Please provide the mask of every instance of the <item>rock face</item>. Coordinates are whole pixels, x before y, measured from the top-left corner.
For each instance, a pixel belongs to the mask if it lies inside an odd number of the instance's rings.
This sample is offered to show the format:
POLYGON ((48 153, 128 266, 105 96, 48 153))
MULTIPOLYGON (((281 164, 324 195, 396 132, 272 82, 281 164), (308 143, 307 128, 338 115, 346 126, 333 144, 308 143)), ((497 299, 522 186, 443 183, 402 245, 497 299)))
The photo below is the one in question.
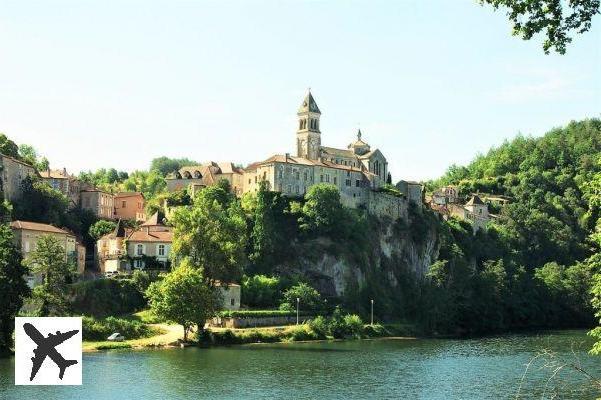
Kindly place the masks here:
POLYGON ((300 243, 293 244, 295 253, 299 255, 293 261, 277 268, 282 272, 302 275, 310 280, 315 288, 325 296, 340 297, 351 288, 360 288, 376 282, 381 287, 387 287, 391 291, 398 287, 401 280, 406 277, 417 280, 422 280, 429 268, 437 259, 440 245, 436 226, 425 222, 417 230, 420 219, 409 216, 408 221, 401 218, 394 222, 387 218, 383 219, 372 217, 371 222, 362 234, 366 243, 355 244, 349 243, 340 243, 324 238, 318 238, 300 243))

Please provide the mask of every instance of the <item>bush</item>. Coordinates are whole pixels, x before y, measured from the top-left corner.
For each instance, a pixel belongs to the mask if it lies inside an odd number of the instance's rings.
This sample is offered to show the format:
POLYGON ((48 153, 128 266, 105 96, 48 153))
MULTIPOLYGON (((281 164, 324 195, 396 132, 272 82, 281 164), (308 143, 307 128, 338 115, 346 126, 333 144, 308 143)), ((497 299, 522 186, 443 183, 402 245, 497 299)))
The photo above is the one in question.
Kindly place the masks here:
POLYGON ((131 280, 101 279, 96 280, 79 282, 71 286, 70 306, 75 313, 100 317, 125 314, 140 310, 146 306, 146 302, 142 294, 137 288, 135 283, 131 280))
POLYGON ((285 291, 284 294, 284 300, 280 306, 280 310, 295 311, 297 307, 297 298, 300 299, 300 309, 306 312, 317 312, 323 310, 324 304, 319 293, 312 287, 305 283, 301 282, 285 291))
POLYGON ((315 340, 320 338, 314 333, 308 325, 301 325, 290 328, 284 332, 284 339, 292 341, 300 341, 315 340))
POLYGON ((280 283, 278 277, 270 277, 263 275, 256 275, 251 277, 245 276, 242 280, 242 286, 241 290, 242 296, 241 302, 247 306, 256 307, 272 307, 277 306, 278 296, 279 298, 278 288, 280 283))
POLYGON ((309 326, 314 333, 321 339, 325 339, 330 332, 329 326, 328 322, 326 318, 322 316, 319 316, 309 322, 309 326))
POLYGON ((137 321, 133 321, 129 320, 112 317, 109 317, 105 319, 96 319, 92 317, 83 316, 82 320, 83 336, 83 340, 94 341, 101 341, 105 340, 113 333, 117 332, 124 336, 126 340, 152 336, 154 332, 150 327, 137 321))
POLYGON ((363 323, 361 319, 358 315, 354 314, 345 315, 343 319, 346 332, 348 334, 355 337, 361 337, 362 333, 363 333, 364 327, 363 323))
POLYGON ((379 324, 374 324, 372 325, 368 325, 364 326, 364 332, 365 336, 370 337, 381 337, 390 336, 390 332, 383 326, 379 324))

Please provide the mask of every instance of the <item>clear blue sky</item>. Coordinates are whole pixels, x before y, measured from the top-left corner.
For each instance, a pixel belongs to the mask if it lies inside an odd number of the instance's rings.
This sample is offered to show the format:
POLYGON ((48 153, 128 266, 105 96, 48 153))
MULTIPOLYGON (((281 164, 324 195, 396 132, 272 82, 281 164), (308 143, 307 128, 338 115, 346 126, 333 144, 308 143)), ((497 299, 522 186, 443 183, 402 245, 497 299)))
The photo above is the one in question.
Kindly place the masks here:
POLYGON ((543 54, 540 38, 529 43, 511 36, 506 15, 471 0, 361 1, 23 1, 0 1, 0 130, 17 142, 31 144, 57 168, 65 167, 71 171, 109 167, 126 170, 145 169, 156 156, 186 157, 200 161, 229 160, 244 164, 266 158, 275 153, 294 152, 296 111, 309 86, 321 109, 322 145, 344 148, 353 138, 359 123, 366 141, 386 154, 394 179, 426 179, 440 176, 451 163, 467 163, 477 154, 521 132, 535 136, 575 119, 601 116, 601 19, 595 18, 592 31, 576 38, 565 56, 543 54))

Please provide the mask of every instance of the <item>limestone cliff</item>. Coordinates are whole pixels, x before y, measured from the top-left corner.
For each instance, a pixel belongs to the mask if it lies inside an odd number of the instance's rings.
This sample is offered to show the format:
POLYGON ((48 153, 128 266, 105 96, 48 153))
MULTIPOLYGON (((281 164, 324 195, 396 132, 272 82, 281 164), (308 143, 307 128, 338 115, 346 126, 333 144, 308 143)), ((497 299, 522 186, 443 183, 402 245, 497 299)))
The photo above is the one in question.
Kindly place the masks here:
POLYGON ((364 238, 358 243, 339 243, 327 238, 320 237, 291 244, 291 249, 296 256, 277 267, 280 273, 299 274, 307 277, 324 296, 340 297, 350 290, 356 290, 369 285, 378 285, 382 290, 392 293, 397 289, 404 278, 419 280, 423 278, 431 264, 437 259, 440 245, 438 238, 437 224, 425 217, 422 210, 411 212, 406 219, 401 218, 393 221, 389 218, 370 217, 369 222, 360 235, 364 238))

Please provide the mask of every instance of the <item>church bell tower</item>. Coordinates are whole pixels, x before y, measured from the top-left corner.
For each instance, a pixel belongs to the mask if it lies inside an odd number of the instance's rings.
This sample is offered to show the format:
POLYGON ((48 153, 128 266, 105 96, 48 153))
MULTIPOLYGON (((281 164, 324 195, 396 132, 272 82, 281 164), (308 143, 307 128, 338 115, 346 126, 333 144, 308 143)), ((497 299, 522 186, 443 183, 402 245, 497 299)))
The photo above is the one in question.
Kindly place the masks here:
POLYGON ((310 89, 297 113, 298 118, 297 141, 297 156, 313 160, 317 160, 320 154, 321 140, 321 133, 319 129, 319 125, 321 113, 310 91, 310 89))

